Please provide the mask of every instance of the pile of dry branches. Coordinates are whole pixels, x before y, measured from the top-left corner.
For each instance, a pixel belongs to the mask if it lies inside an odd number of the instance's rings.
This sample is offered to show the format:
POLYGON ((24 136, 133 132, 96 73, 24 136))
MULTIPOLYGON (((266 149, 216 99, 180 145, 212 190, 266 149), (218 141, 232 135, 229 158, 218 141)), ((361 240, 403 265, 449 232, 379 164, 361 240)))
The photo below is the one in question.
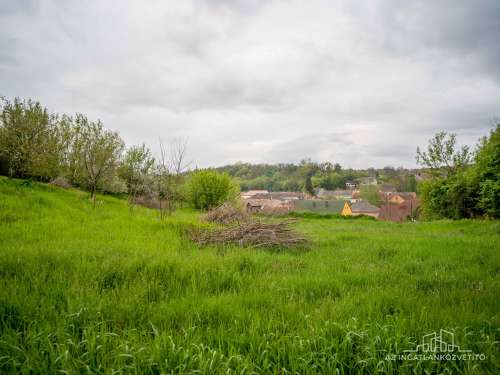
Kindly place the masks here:
POLYGON ((264 247, 277 248, 306 247, 308 244, 308 240, 290 228, 290 224, 294 222, 293 220, 289 220, 274 223, 252 222, 239 223, 223 229, 213 230, 201 230, 191 232, 191 238, 200 245, 218 244, 221 245, 236 245, 248 247, 264 247))
POLYGON ((235 223, 245 223, 249 221, 249 216, 243 209, 235 207, 227 203, 224 203, 218 207, 211 210, 203 216, 203 220, 214 223, 224 225, 229 225, 235 223))

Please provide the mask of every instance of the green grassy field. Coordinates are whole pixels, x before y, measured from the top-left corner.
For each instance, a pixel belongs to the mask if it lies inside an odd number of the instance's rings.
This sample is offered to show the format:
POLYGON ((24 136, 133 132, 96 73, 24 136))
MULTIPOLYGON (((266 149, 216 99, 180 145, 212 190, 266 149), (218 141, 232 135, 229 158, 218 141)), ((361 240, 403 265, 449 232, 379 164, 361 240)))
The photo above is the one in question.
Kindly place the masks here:
POLYGON ((182 209, 161 222, 153 210, 138 208, 131 214, 125 200, 101 196, 95 210, 86 193, 0 177, 0 373, 148 373, 152 374, 169 373, 376 373, 500 373, 500 221, 472 221, 395 224, 364 219, 352 220, 307 217, 299 219, 296 228, 314 241, 310 251, 272 251, 235 248, 198 248, 182 235, 184 225, 199 224, 198 213, 182 209), (394 360, 385 356, 416 348, 424 335, 442 329, 451 331, 461 348, 484 354, 484 360, 394 360))

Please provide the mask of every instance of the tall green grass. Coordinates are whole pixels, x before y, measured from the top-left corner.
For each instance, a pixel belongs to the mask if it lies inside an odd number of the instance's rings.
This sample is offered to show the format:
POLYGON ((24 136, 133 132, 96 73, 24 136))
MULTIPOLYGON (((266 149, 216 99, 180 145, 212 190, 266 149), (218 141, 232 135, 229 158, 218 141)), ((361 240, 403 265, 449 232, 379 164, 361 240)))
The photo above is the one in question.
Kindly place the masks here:
POLYGON ((137 208, 131 213, 124 200, 102 196, 94 210, 86 193, 76 190, 63 190, 43 184, 0 178, 0 373, 148 373, 299 373, 499 373, 500 303, 500 223, 495 221, 450 221, 399 224, 369 220, 344 220, 333 217, 302 216, 295 226, 314 241, 310 251, 272 251, 226 247, 198 248, 182 235, 184 226, 200 225, 197 212, 182 209, 161 222, 153 210, 137 208), (485 353, 483 361, 386 361, 386 354, 396 354, 416 346, 424 335, 442 328, 454 332, 457 344, 476 353, 485 353))

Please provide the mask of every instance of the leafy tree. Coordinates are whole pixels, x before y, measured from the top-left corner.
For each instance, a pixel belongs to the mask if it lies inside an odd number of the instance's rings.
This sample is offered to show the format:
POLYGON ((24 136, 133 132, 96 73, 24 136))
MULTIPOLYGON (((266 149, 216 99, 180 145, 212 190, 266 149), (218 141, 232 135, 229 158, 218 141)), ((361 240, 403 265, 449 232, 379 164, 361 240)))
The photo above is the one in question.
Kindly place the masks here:
POLYGON ((374 185, 364 185, 360 187, 360 197, 364 200, 365 200, 374 205, 380 207, 382 203, 382 200, 380 196, 378 187, 374 185))
POLYGON ((25 101, 15 98, 13 102, 2 99, 0 118, 0 152, 4 165, 3 169, 11 176, 20 177, 33 177, 48 180, 58 174, 60 167, 60 141, 57 123, 57 116, 49 114, 47 110, 40 103, 29 100, 25 101))
POLYGON ((471 164, 472 158, 467 147, 457 151, 455 147, 455 138, 451 137, 446 142, 443 133, 439 133, 430 144, 425 158, 419 160, 432 169, 431 179, 423 182, 420 187, 423 206, 423 213, 426 218, 438 218, 442 217, 456 219, 478 216, 488 216, 496 218, 500 217, 500 128, 498 124, 488 137, 483 138, 480 143, 474 159, 475 164, 471 164))
POLYGON ((209 170, 204 170, 193 173, 193 174, 188 182, 187 190, 189 200, 194 207, 200 209, 209 209, 217 206, 228 200, 235 199, 239 190, 236 184, 233 182, 228 174, 209 170))
POLYGON ((314 187, 312 182, 312 178, 311 174, 307 174, 306 177, 304 187, 304 192, 312 196, 313 194, 314 196, 314 187))
POLYGON ((140 146, 134 146, 128 149, 120 166, 118 169, 118 176, 125 181, 127 188, 129 199, 129 204, 132 206, 137 195, 138 194, 144 193, 148 181, 148 177, 154 165, 154 160, 149 149, 143 144, 140 146))
POLYGON ((448 134, 445 132, 439 132, 430 140, 426 151, 421 151, 419 147, 417 147, 417 155, 416 157, 417 163, 425 167, 429 168, 429 172, 437 176, 447 176, 470 164, 472 156, 468 146, 464 146, 460 149, 457 149, 456 144, 456 134, 448 134))
POLYGON ((471 173, 471 184, 477 186, 477 209, 488 216, 495 218, 500 218, 500 124, 497 124, 494 130, 491 131, 489 138, 485 137, 481 140, 476 154, 474 167, 471 173))
POLYGON ((104 129, 100 121, 95 122, 89 121, 84 115, 78 115, 81 135, 81 143, 79 147, 81 152, 81 157, 85 170, 86 182, 90 190, 93 203, 95 207, 97 189, 103 181, 113 175, 118 165, 118 162, 124 146, 124 144, 118 133, 104 129))

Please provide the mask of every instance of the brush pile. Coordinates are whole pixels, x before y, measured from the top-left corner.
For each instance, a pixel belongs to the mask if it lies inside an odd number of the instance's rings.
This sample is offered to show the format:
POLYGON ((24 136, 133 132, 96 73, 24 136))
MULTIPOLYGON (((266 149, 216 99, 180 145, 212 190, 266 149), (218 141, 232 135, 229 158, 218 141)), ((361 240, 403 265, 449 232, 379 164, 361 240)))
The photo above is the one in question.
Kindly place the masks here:
POLYGON ((308 243, 307 239, 294 231, 290 226, 294 221, 288 220, 275 223, 252 222, 239 223, 223 229, 211 230, 201 230, 191 232, 191 239, 201 246, 212 244, 221 245, 237 245, 243 247, 256 247, 279 248, 302 247, 307 247, 308 243))
POLYGON ((231 205, 226 202, 218 207, 211 210, 203 216, 203 220, 205 221, 222 225, 228 225, 236 223, 245 223, 249 221, 249 215, 242 209, 231 205))

